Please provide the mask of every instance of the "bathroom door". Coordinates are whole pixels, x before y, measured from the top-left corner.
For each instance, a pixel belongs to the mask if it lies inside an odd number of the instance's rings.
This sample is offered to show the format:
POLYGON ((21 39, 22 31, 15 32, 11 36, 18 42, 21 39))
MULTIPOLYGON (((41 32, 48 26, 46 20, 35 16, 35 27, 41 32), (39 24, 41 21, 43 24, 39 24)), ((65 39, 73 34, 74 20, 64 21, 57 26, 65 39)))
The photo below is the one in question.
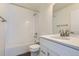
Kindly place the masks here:
POLYGON ((5 22, 3 22, 1 21, 2 19, 0 17, 0 52, 0 56, 4 56, 5 50, 5 22))

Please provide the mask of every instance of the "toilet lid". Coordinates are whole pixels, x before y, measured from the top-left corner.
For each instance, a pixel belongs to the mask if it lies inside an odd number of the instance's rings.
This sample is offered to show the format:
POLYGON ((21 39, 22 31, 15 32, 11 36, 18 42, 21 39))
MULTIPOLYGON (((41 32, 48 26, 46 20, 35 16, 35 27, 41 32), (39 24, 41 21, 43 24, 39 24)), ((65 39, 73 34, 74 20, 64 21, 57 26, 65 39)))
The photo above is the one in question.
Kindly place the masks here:
POLYGON ((32 45, 29 47, 32 49, 40 48, 40 45, 36 44, 32 45))

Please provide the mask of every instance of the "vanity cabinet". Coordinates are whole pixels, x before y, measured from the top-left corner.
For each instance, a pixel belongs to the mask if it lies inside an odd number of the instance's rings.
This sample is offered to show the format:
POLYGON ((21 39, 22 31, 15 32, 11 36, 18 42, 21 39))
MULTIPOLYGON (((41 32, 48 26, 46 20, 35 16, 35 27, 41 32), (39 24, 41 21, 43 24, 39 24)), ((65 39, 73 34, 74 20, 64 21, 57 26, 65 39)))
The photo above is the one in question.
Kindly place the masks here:
POLYGON ((46 46, 44 45, 42 45, 40 49, 40 56, 54 56, 59 55, 57 54, 46 46))
POLYGON ((40 56, 58 56, 58 55, 54 50, 53 52, 52 48, 49 43, 51 42, 47 42, 49 41, 41 38, 40 41, 40 56))
POLYGON ((62 44, 60 44, 45 38, 40 38, 40 55, 43 56, 79 56, 79 50, 74 49, 70 47, 66 46, 62 44))

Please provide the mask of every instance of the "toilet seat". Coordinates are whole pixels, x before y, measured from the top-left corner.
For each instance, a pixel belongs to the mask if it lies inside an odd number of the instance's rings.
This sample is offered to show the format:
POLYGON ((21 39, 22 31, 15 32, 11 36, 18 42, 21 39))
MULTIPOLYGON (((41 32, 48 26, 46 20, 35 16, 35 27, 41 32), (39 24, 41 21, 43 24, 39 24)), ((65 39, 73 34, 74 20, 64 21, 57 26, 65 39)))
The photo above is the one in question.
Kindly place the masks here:
POLYGON ((36 44, 30 46, 30 51, 33 52, 38 51, 40 47, 40 45, 36 44))

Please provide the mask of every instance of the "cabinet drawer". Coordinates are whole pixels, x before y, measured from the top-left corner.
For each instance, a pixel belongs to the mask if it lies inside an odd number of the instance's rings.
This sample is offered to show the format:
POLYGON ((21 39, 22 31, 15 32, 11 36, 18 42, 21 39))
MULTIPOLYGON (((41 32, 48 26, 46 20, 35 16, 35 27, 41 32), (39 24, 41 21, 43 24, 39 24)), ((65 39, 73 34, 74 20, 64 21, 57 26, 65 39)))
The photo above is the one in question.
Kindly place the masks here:
POLYGON ((40 48, 40 56, 47 56, 48 55, 48 51, 47 47, 46 47, 42 45, 40 48))
POLYGON ((41 44, 42 44, 46 46, 51 50, 55 52, 59 55, 64 56, 79 56, 79 51, 66 46, 56 43, 55 42, 44 39, 42 39, 40 40, 41 44))

